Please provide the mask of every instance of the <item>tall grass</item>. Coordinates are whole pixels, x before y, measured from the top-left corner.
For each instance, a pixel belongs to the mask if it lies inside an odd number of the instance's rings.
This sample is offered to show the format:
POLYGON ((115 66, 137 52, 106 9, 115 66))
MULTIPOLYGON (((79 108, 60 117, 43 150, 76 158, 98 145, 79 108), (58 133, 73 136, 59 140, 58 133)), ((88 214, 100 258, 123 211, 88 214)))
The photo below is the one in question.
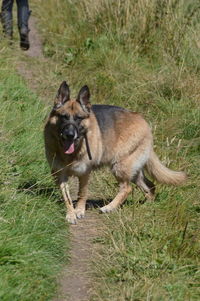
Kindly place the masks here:
POLYGON ((87 0, 74 2, 61 0, 55 1, 50 0, 44 6, 40 1, 40 19, 45 23, 45 17, 47 10, 49 18, 53 21, 48 23, 48 35, 44 35, 47 39, 46 48, 47 55, 58 55, 60 59, 63 58, 66 62, 71 63, 76 56, 82 54, 87 48, 95 48, 99 46, 105 48, 107 44, 120 49, 126 50, 136 56, 145 54, 157 61, 163 60, 164 55, 178 63, 182 62, 183 57, 190 65, 199 66, 199 39, 198 34, 199 26, 200 6, 198 1, 172 0, 151 0, 137 1, 123 0, 111 1, 105 0, 95 1, 87 0), (192 43, 194 47, 191 52, 192 43))
POLYGON ((0 285, 0 299, 5 301, 16 300, 50 300, 54 293, 57 285, 56 277, 63 263, 67 258, 67 230, 63 213, 63 207, 56 203, 57 196, 49 176, 49 172, 44 160, 43 139, 42 134, 43 126, 42 121, 45 117, 46 111, 44 104, 27 87, 24 82, 15 71, 16 59, 12 50, 2 43, 0 64, 1 68, 0 75, 0 97, 1 109, 0 132, 0 163, 1 167, 0 178, 0 285))

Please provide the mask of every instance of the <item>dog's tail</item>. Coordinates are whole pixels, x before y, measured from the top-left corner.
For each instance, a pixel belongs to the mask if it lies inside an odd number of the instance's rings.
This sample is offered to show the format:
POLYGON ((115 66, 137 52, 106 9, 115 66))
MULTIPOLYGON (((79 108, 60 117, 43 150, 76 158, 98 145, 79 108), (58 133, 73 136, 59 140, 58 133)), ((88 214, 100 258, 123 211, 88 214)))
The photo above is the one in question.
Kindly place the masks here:
POLYGON ((171 170, 162 164, 157 156, 153 150, 151 150, 150 156, 146 164, 146 168, 148 173, 159 182, 161 183, 175 185, 179 185, 183 183, 186 179, 187 177, 185 173, 180 171, 175 171, 171 170))

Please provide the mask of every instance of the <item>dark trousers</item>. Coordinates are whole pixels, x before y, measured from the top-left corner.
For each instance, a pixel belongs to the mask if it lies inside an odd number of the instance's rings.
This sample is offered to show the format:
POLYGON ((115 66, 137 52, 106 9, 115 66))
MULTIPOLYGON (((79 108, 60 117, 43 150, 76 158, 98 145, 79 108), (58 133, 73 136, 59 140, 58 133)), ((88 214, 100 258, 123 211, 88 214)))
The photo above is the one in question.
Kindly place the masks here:
MULTIPOLYGON (((12 28, 13 24, 12 19, 12 11, 14 0, 3 0, 2 2, 1 17, 4 29, 4 31, 8 34, 12 35, 12 28)), ((29 7, 28 0, 16 0, 17 6, 17 12, 18 26, 19 30, 22 26, 28 27, 29 9, 29 7)))

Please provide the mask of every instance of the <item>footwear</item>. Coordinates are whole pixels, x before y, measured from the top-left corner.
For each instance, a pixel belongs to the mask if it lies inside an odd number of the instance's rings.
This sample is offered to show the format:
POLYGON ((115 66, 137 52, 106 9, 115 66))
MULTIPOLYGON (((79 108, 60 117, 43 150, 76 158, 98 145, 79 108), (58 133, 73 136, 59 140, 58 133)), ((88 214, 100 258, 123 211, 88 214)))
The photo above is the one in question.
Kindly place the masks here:
POLYGON ((20 39, 20 46, 22 50, 28 50, 30 46, 29 39, 29 31, 30 31, 27 26, 23 26, 19 29, 20 39))
POLYGON ((23 6, 23 7, 18 9, 18 26, 20 38, 20 46, 22 50, 28 50, 30 46, 29 39, 29 30, 30 32, 28 25, 28 20, 30 16, 31 12, 27 6, 23 6))

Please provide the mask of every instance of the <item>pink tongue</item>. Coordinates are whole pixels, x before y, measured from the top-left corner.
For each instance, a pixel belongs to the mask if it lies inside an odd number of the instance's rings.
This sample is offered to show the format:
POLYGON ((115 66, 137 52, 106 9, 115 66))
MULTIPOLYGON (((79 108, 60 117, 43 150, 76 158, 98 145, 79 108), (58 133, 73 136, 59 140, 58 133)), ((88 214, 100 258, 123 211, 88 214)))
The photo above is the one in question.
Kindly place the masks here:
POLYGON ((72 154, 74 151, 74 143, 72 143, 69 148, 65 151, 65 154, 72 154))

